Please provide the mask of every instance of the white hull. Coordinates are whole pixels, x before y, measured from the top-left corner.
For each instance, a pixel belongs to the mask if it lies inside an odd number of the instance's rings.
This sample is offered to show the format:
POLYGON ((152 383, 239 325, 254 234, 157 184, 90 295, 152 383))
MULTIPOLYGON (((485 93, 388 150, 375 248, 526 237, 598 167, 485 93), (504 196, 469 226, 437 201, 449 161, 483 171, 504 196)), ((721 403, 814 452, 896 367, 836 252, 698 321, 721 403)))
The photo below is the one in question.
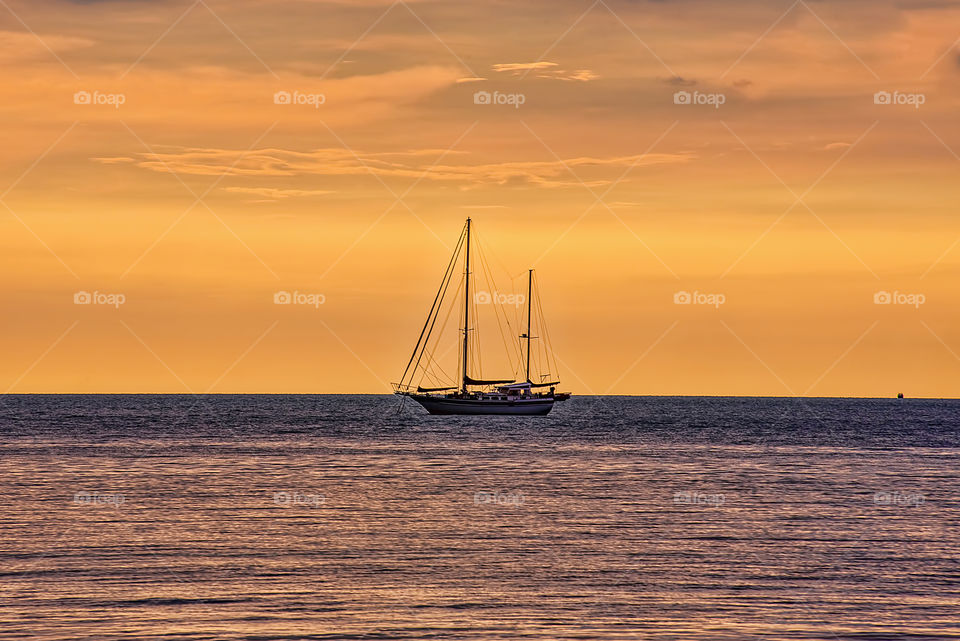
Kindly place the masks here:
POLYGON ((440 415, 517 415, 540 416, 548 414, 554 406, 554 399, 549 397, 524 399, 520 398, 508 400, 474 399, 451 398, 409 393, 409 397, 416 401, 431 414, 440 415))

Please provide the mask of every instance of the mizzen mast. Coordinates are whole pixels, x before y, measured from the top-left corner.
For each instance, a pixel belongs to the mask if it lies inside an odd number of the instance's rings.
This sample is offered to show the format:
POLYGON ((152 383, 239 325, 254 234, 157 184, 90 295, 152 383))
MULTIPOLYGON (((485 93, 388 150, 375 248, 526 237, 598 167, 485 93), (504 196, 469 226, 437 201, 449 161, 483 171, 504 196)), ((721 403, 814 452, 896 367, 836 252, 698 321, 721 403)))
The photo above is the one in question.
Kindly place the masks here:
POLYGON ((528 270, 528 290, 527 299, 528 307, 527 330, 525 335, 526 341, 526 363, 525 378, 526 382, 530 383, 530 376, 531 328, 532 282, 533 269, 528 270))

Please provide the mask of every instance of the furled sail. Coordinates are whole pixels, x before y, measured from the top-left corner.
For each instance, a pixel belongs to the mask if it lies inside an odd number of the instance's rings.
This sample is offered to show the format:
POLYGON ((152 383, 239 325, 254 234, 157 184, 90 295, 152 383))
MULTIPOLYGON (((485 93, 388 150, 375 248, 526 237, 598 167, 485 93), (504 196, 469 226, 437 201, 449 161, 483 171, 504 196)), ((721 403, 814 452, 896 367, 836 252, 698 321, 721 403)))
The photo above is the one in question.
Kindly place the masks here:
POLYGON ((465 377, 465 382, 470 385, 492 385, 513 383, 515 379, 487 379, 483 380, 479 379, 474 379, 469 376, 465 377))
POLYGON ((418 386, 417 391, 422 393, 425 392, 433 392, 442 391, 455 390, 459 388, 457 386, 439 387, 424 387, 418 386))

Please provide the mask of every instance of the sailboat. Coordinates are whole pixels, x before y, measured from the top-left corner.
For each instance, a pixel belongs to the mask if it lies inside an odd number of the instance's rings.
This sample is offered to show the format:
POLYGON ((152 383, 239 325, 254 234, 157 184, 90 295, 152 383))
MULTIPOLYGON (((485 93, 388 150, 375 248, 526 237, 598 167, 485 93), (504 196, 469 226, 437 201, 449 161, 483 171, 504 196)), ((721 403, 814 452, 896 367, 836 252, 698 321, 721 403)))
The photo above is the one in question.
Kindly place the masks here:
MULTIPOLYGON (((526 305, 526 331, 518 337, 522 340, 524 362, 523 378, 482 379, 471 376, 474 365, 471 336, 480 328, 472 327, 471 254, 471 219, 467 218, 428 316, 400 382, 393 385, 395 394, 416 401, 431 414, 446 415, 517 415, 540 416, 548 414, 556 403, 571 398, 569 393, 556 391, 559 380, 549 373, 540 375, 535 383, 531 377, 531 341, 537 338, 532 333, 534 286, 534 270, 528 270, 526 305), (443 305, 445 295, 450 289, 461 252, 463 256, 463 287, 462 342, 458 351, 458 367, 459 381, 451 381, 446 385, 425 387, 412 382, 420 375, 421 383, 425 374, 431 374, 431 338, 443 305)), ((474 336, 476 345, 479 346, 479 336, 474 336)), ((544 360, 549 361, 549 349, 544 360)))

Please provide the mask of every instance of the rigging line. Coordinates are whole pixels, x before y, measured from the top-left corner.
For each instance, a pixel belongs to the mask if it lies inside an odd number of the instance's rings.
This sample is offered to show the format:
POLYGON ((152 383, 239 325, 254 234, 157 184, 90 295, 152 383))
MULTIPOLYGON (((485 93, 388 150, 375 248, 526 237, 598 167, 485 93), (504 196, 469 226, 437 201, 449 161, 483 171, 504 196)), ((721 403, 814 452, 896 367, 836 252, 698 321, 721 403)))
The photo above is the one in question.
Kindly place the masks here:
MULTIPOLYGON (((523 361, 523 350, 518 339, 518 334, 513 324, 511 324, 509 315, 505 310, 501 309, 503 320, 507 328, 507 333, 510 337, 509 344, 515 349, 514 354, 507 353, 508 362, 515 358, 517 363, 515 372, 519 372, 523 361)), ((522 322, 519 305, 514 305, 514 317, 516 327, 520 327, 522 322)), ((511 291, 516 292, 516 278, 511 278, 511 291)), ((487 251, 482 251, 483 259, 489 267, 489 260, 487 257, 487 251)), ((509 273, 504 269, 504 273, 509 277, 509 273)), ((500 328, 503 337, 502 326, 500 328)))
MULTIPOLYGON (((511 280, 511 290, 515 292, 515 277, 511 277, 509 272, 503 265, 496 253, 488 249, 482 237, 478 235, 477 237, 479 253, 484 265, 488 272, 492 281, 493 273, 488 256, 492 254, 500 265, 504 275, 511 280)), ((503 314, 505 320, 509 321, 508 316, 504 310, 503 314)))
POLYGON ((545 316, 543 312, 541 299, 539 289, 539 283, 535 276, 536 286, 534 300, 536 304, 538 320, 538 329, 542 336, 542 343, 541 345, 544 356, 544 361, 543 366, 548 372, 553 368, 550 359, 550 353, 552 350, 549 337, 549 333, 546 327, 545 316))
MULTIPOLYGON (((503 272, 510 281, 512 293, 517 291, 516 280, 526 274, 526 271, 516 276, 511 276, 509 271, 500 259, 498 254, 492 251, 488 252, 493 255, 503 272)), ((514 323, 518 328, 522 326, 522 319, 521 306, 515 306, 513 316, 514 323)), ((507 312, 503 310, 503 316, 509 330, 509 334, 513 337, 517 336, 516 330, 510 323, 510 318, 507 312)), ((519 343, 515 343, 511 339, 511 343, 517 349, 516 357, 522 364, 523 357, 523 353, 519 343)), ((486 256, 486 249, 483 254, 486 256)), ((489 260, 485 258, 486 259, 489 266, 489 260)))
POLYGON ((535 327, 537 331, 537 345, 534 351, 534 359, 537 374, 539 378, 538 383, 544 382, 544 369, 549 370, 549 362, 545 363, 543 362, 541 353, 545 347, 546 342, 542 314, 540 310, 539 299, 533 295, 533 289, 531 286, 531 298, 537 300, 537 324, 531 323, 531 333, 535 327))
MULTIPOLYGON (((416 372, 421 360, 422 359, 437 319, 439 315, 439 307, 434 317, 426 336, 423 349, 421 350, 420 355, 417 359, 417 363, 413 371, 416 372)), ((443 288, 441 296, 441 301, 445 298, 446 292, 452 280, 452 272, 450 277, 446 282, 443 288)), ((412 383, 412 375, 411 377, 411 385, 412 383)))
MULTIPOLYGON (((429 349, 428 367, 436 362, 433 355, 439 343, 442 334, 442 329, 448 325, 449 321, 450 315, 457 305, 451 303, 448 308, 446 317, 441 325, 441 333, 438 334, 433 348, 429 348, 429 337, 428 334, 427 342, 424 346, 424 353, 429 349)), ((454 294, 454 298, 457 298, 463 285, 463 279, 460 279, 458 286, 454 294)), ((444 371, 440 368, 444 375, 444 376, 448 376, 444 371)), ((430 334, 433 332, 433 327, 431 327, 430 334)), ((460 342, 456 341, 459 347, 460 342)), ((428 368, 425 366, 424 371, 428 368)), ((436 317, 433 321, 436 322, 436 317)))
MULTIPOLYGON (((514 313, 514 320, 518 328, 522 328, 524 323, 523 305, 515 306, 514 313)), ((527 273, 525 272, 522 274, 512 278, 511 286, 513 291, 517 292, 517 280, 527 273)), ((522 348, 518 347, 520 354, 522 360, 522 348)))
POLYGON ((479 313, 477 304, 471 307, 472 316, 471 320, 474 334, 468 337, 471 343, 471 347, 474 356, 473 361, 475 368, 476 376, 472 378, 482 379, 483 375, 482 353, 480 343, 479 320, 479 313))
POLYGON ((424 370, 424 376, 423 376, 418 383, 418 386, 422 386, 425 381, 432 387, 439 387, 440 383, 436 375, 428 370, 424 370))
MULTIPOLYGON (((429 372, 431 367, 435 367, 439 370, 443 377, 441 378, 430 372, 438 383, 446 384, 455 381, 442 367, 439 363, 439 359, 435 358, 434 354, 439 346, 440 339, 442 335, 442 328, 448 326, 450 314, 455 307, 452 303, 448 308, 447 314, 441 327, 441 332, 438 336, 433 348, 429 348, 429 346, 425 346, 425 350, 427 350, 428 362, 423 368, 425 373, 429 372)), ((450 350, 452 346, 448 346, 440 358, 443 358, 450 350)), ((460 286, 453 296, 459 295, 460 286)), ((461 341, 455 341, 455 345, 459 346, 461 341)))
MULTIPOLYGON (((426 368, 435 367, 441 371, 439 372, 443 375, 443 379, 435 376, 434 374, 434 379, 439 384, 446 384, 454 380, 453 377, 449 376, 438 363, 438 359, 433 358, 433 353, 431 352, 431 359, 426 368)), ((453 345, 451 345, 439 356, 442 358, 452 349, 453 345)))
MULTIPOLYGON (((473 358, 470 364, 477 375, 471 376, 470 372, 465 373, 473 378, 482 379, 482 354, 480 345, 479 314, 478 304, 473 304, 470 308, 470 322, 472 325, 473 336, 468 334, 465 338, 472 351, 473 358)), ((479 243, 476 233, 476 229, 472 228, 472 237, 478 253, 479 251, 479 243)), ((474 283, 477 284, 478 279, 476 275, 478 271, 475 260, 474 269, 469 273, 474 274, 474 283)), ((476 303, 476 294, 477 288, 475 287, 473 293, 474 298, 472 302, 476 303)), ((469 302, 465 296, 465 305, 469 302)))
POLYGON ((438 290, 423 328, 422 329, 413 353, 407 365, 401 378, 401 384, 402 384, 417 353, 420 348, 427 327, 430 323, 430 319, 437 307, 439 301, 442 301, 441 293, 445 288, 445 283, 449 280, 451 270, 459 253, 465 231, 464 229, 459 240, 442 279, 440 288, 438 290))
POLYGON ((548 360, 547 366, 555 372, 555 376, 558 380, 560 372, 558 359, 555 354, 543 311, 539 287, 539 281, 535 271, 534 276, 536 296, 535 299, 537 306, 541 329, 544 336, 544 345, 548 360), (553 360, 552 365, 549 360, 552 355, 553 360))
POLYGON ((517 276, 511 277, 509 269, 505 265, 500 259, 499 255, 494 252, 491 252, 495 259, 498 263, 504 274, 506 274, 512 280, 510 281, 514 281, 523 275, 523 272, 517 276))
MULTIPOLYGON (((500 316, 503 315, 503 320, 512 335, 512 329, 509 323, 509 319, 506 312, 500 308, 491 297, 491 304, 494 304, 494 315, 497 322, 501 337, 501 341, 504 347, 508 363, 512 362, 515 357, 511 352, 509 346, 500 316)), ((495 291, 496 287, 492 279, 492 272, 484 249, 478 244, 478 256, 480 257, 481 265, 485 268, 484 277, 487 284, 488 288, 495 291)))

